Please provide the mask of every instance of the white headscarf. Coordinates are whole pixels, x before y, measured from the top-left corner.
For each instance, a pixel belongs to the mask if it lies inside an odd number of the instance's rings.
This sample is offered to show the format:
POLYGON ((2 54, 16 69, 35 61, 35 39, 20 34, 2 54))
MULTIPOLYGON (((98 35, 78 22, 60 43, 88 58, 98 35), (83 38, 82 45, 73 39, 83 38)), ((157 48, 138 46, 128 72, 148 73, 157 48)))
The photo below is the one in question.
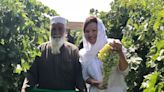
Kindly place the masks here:
POLYGON ((80 50, 79 54, 80 54, 81 57, 87 59, 87 61, 92 58, 97 57, 97 55, 98 53, 107 42, 107 38, 105 30, 105 27, 102 21, 102 19, 101 21, 98 17, 97 20, 97 25, 98 29, 96 43, 93 45, 92 45, 88 42, 84 36, 83 34, 83 46, 84 48, 80 50))
MULTIPOLYGON (((107 38, 105 30, 105 27, 103 23, 100 19, 97 18, 97 25, 98 29, 96 43, 93 45, 92 45, 88 42, 84 36, 83 37, 83 44, 84 48, 79 51, 80 59, 81 64, 82 62, 83 72, 92 72, 92 73, 89 73, 94 75, 91 75, 92 77, 95 76, 94 79, 98 80, 102 80, 101 70, 99 69, 100 67, 98 63, 101 63, 97 57, 97 55, 98 53, 107 42, 107 38), (88 65, 91 65, 90 69, 88 70, 90 71, 86 70, 88 65), (93 72, 91 68, 91 67, 95 67, 94 70, 95 68, 94 74, 93 72), (93 62, 95 63, 92 63, 93 62)), ((89 77, 83 73, 83 76, 85 80, 89 77)))

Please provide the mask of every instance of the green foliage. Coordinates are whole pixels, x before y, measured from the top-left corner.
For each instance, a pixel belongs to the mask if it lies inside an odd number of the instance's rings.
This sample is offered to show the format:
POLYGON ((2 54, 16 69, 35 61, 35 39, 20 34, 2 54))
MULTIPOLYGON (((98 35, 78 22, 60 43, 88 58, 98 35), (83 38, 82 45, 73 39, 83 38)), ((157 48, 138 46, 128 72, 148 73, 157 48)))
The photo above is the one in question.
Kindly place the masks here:
POLYGON ((83 36, 82 31, 83 30, 71 30, 71 36, 75 37, 74 38, 75 44, 76 46, 80 46, 79 45, 82 40, 82 34, 83 36))
POLYGON ((163 89, 161 88, 164 88, 164 83, 161 82, 161 83, 156 84, 158 80, 158 78, 160 74, 159 72, 154 72, 150 74, 149 73, 146 77, 145 75, 144 83, 143 81, 141 88, 144 88, 144 91, 142 92, 162 92, 163 89))
POLYGON ((127 56, 130 68, 131 69, 128 76, 127 75, 128 91, 131 92, 162 92, 164 89, 164 57, 164 19, 163 21, 164 15, 164 8, 163 6, 164 4, 163 0, 115 0, 115 1, 111 3, 111 11, 107 12, 99 12, 99 16, 103 21, 107 27, 107 31, 108 37, 117 38, 122 39, 122 42, 127 49, 128 47, 128 51, 127 56), (149 85, 147 86, 140 86, 142 85, 149 85), (124 34, 123 36, 121 35, 124 34))
POLYGON ((26 71, 25 72, 29 69, 30 63, 35 57, 37 55, 39 55, 37 47, 40 44, 48 40, 49 20, 50 19, 46 17, 46 15, 53 16, 51 15, 56 15, 56 12, 54 10, 50 10, 48 7, 44 6, 39 2, 35 0, 0 0, 0 51, 0 92, 17 92, 19 91, 23 81, 24 76, 22 71, 26 71))

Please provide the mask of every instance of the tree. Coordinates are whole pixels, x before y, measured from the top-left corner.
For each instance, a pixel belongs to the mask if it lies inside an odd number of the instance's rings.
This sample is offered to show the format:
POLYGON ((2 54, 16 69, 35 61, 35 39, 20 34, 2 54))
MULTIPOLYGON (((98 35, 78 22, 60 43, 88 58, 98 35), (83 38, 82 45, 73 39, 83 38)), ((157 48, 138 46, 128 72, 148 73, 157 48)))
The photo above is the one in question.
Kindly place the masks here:
POLYGON ((21 86, 23 81, 24 75, 23 71, 25 72, 29 69, 30 65, 30 63, 35 57, 35 56, 39 54, 37 48, 38 45, 48 40, 49 31, 49 20, 50 19, 45 16, 50 16, 57 15, 57 14, 54 10, 50 10, 48 7, 44 6, 39 2, 35 0, 0 0, 0 51, 0 92, 18 92, 21 86))

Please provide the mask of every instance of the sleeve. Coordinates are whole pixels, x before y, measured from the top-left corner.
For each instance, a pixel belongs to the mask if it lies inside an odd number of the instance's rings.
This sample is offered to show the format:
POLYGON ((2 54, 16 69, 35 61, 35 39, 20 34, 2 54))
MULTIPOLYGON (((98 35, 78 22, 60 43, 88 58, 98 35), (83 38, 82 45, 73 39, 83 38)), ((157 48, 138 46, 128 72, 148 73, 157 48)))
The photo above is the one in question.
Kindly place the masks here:
POLYGON ((83 64, 82 58, 80 58, 79 61, 81 62, 82 70, 82 74, 83 78, 85 81, 89 78, 90 78, 87 70, 87 66, 83 64))
POLYGON ((79 50, 75 51, 75 71, 76 77, 75 75, 76 79, 76 88, 78 88, 80 92, 85 92, 85 83, 83 79, 82 73, 82 69, 81 64, 79 61, 79 58, 78 51, 79 50))
MULTIPOLYGON (((118 66, 118 71, 125 76, 128 75, 129 71, 129 66, 123 71, 122 72, 119 68, 118 66)), ((126 57, 127 49, 123 46, 122 49, 123 52, 126 59, 126 57)))

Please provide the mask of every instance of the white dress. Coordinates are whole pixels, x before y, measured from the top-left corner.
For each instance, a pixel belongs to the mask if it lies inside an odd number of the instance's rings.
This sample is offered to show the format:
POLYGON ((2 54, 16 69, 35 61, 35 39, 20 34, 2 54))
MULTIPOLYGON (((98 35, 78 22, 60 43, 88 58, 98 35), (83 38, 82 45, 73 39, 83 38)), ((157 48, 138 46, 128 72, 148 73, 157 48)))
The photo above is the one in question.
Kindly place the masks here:
MULTIPOLYGON (((97 89, 95 86, 91 85, 86 84, 88 85, 87 88, 89 91, 90 92, 126 92, 127 87, 125 82, 124 78, 128 73, 129 69, 127 68, 126 70, 122 71, 118 70, 120 69, 116 67, 113 67, 111 75, 108 81, 108 86, 106 90, 101 90, 97 89)), ((86 80, 91 77, 96 80, 97 80, 101 81, 102 79, 102 62, 96 60, 96 61, 87 62, 86 64, 86 61, 84 65, 84 63, 82 63, 83 73, 84 80, 86 80)))
MULTIPOLYGON (((125 77, 128 73, 129 72, 129 68, 128 68, 123 71, 119 70, 119 68, 117 67, 113 67, 110 77, 108 81, 108 86, 106 90, 100 90, 95 87, 96 86, 90 85, 89 85, 87 89, 90 91, 88 92, 126 92, 127 86, 125 81, 125 77)), ((86 56, 90 58, 91 59, 84 60, 83 61, 81 57, 80 59, 80 63, 81 61, 83 72, 82 70, 84 80, 87 80, 88 78, 92 78, 99 81, 102 81, 103 77, 102 79, 102 64, 101 60, 100 62, 98 58, 94 56, 92 58, 92 55, 88 55, 90 56, 86 56), (85 61, 87 62, 82 62, 85 61)), ((124 53, 125 55, 126 51, 126 50, 123 46, 122 50, 124 53)), ((112 39, 108 39, 108 42, 112 41, 112 39)))
MULTIPOLYGON (((98 31, 97 36, 96 43, 93 45, 88 42, 84 36, 83 37, 83 44, 84 48, 79 51, 80 59, 80 61, 82 65, 82 71, 84 80, 87 80, 88 78, 92 78, 98 81, 102 81, 102 62, 97 58, 97 54, 103 47, 106 43, 109 43, 113 41, 113 39, 108 39, 106 35, 105 28, 104 24, 103 23, 100 19, 97 19, 97 25, 98 31)), ((96 86, 90 85, 88 86, 89 92, 126 92, 126 84, 124 79, 125 77, 128 73, 128 68, 124 71, 120 71, 119 68, 115 67, 114 67, 112 71, 111 75, 108 82, 108 86, 106 90, 100 90, 95 87, 96 86)), ((123 52, 125 51, 123 48, 123 52)))

